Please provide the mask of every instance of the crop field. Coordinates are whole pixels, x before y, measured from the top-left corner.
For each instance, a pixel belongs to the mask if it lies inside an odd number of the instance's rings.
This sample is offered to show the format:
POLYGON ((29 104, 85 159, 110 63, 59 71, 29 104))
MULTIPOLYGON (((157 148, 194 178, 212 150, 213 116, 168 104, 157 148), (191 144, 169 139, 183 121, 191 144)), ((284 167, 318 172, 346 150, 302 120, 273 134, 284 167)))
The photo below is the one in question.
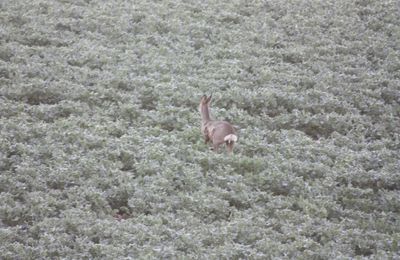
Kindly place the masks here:
POLYGON ((0 5, 0 259, 364 259, 400 259, 400 3, 396 0, 315 0, 213 1, 179 0, 159 1, 131 0, 1 0, 0 5), (203 94, 212 95, 211 112, 213 118, 228 121, 237 126, 239 139, 232 156, 222 149, 216 154, 204 142, 200 129, 199 101, 203 94))

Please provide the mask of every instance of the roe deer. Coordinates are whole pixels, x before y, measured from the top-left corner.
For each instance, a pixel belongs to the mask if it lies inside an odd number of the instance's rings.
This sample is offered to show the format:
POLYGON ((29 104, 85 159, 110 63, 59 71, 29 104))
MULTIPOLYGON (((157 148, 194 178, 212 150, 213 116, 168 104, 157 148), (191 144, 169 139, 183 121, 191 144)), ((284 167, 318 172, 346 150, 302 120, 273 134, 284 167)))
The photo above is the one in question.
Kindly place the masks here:
POLYGON ((209 107, 211 96, 207 97, 206 95, 203 95, 200 101, 199 109, 202 117, 201 131, 204 136, 206 144, 211 141, 213 146, 213 151, 217 152, 220 145, 226 143, 228 153, 232 153, 234 145, 238 138, 236 134, 235 128, 229 123, 225 121, 221 121, 211 120, 209 111, 209 107))

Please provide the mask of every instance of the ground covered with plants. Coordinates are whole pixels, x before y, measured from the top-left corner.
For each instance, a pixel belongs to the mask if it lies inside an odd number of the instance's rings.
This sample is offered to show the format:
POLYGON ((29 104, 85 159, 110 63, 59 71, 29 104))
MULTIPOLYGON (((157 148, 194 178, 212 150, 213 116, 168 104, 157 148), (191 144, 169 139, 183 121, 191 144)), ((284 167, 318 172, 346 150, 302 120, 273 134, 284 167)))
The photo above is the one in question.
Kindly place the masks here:
POLYGON ((208 1, 48 0, 6 0, 0 2, 0 247, 2 259, 135 259, 161 258, 200 259, 266 259, 399 258, 400 244, 400 6, 396 0, 359 0, 208 1), (212 113, 215 118, 228 120, 239 128, 239 141, 233 156, 209 151, 201 137, 198 103, 202 94, 213 94, 212 113))

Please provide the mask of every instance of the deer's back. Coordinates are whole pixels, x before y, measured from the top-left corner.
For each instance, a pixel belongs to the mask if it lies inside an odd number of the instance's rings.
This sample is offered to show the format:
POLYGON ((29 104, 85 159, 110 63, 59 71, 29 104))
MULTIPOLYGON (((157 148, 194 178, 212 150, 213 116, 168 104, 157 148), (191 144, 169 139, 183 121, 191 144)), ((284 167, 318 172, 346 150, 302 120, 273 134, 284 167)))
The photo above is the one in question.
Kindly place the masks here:
POLYGON ((233 126, 229 123, 225 121, 211 121, 206 124, 207 129, 210 135, 211 135, 210 138, 214 144, 219 144, 224 143, 224 139, 227 135, 231 134, 235 134, 235 130, 233 126))

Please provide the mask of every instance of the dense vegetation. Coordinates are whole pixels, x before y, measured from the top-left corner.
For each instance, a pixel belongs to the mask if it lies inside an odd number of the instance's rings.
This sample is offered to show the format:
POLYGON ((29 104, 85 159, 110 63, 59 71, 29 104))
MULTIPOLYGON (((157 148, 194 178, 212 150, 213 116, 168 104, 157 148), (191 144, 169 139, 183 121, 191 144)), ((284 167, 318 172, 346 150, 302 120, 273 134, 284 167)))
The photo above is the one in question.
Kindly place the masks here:
POLYGON ((0 248, 2 259, 91 259, 166 258, 239 259, 294 258, 315 259, 367 257, 376 258, 399 258, 400 242, 400 7, 396 0, 370 0, 196 1, 6 0, 0 2, 0 248), (212 113, 214 117, 227 120, 238 126, 240 139, 233 156, 209 151, 200 135, 198 105, 201 95, 213 93, 212 113))

